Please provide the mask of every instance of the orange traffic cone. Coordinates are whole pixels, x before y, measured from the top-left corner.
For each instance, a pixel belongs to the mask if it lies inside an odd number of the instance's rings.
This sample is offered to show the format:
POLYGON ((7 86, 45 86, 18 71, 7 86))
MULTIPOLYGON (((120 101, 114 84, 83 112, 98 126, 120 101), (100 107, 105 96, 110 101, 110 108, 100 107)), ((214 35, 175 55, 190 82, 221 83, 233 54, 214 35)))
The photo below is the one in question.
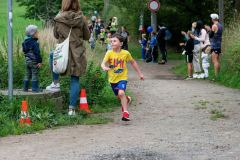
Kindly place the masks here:
POLYGON ((21 111, 20 124, 25 124, 23 123, 28 124, 30 125, 31 123, 30 116, 29 118, 28 108, 27 101, 25 100, 23 101, 22 102, 21 111))
POLYGON ((91 111, 88 106, 86 94, 86 90, 85 89, 81 89, 80 100, 80 106, 79 104, 80 110, 83 110, 87 112, 87 113, 91 113, 91 111))

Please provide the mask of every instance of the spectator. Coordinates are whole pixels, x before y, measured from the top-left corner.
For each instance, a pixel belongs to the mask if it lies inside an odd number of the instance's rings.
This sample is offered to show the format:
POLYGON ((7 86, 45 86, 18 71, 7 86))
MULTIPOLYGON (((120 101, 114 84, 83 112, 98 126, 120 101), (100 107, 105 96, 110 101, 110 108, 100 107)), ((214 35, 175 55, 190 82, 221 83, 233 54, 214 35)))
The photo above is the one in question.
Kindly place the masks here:
POLYGON ((129 33, 126 29, 126 27, 122 26, 121 29, 120 34, 124 39, 122 47, 122 49, 128 50, 129 35, 129 33))
POLYGON ((165 64, 167 61, 167 55, 166 44, 165 35, 166 37, 166 32, 167 28, 162 24, 159 25, 159 30, 157 34, 157 38, 158 46, 160 50, 162 56, 162 60, 157 63, 161 64, 165 64))
POLYGON ((80 85, 79 80, 79 76, 83 75, 85 73, 87 64, 86 54, 86 50, 84 44, 84 40, 88 41, 90 37, 90 33, 88 27, 88 25, 86 19, 83 15, 83 14, 80 10, 80 5, 79 0, 62 0, 62 4, 60 13, 54 18, 55 25, 54 23, 54 35, 57 40, 58 38, 58 42, 61 43, 67 38, 71 28, 72 28, 71 34, 70 37, 70 42, 69 57, 68 64, 66 72, 62 75, 67 75, 71 77, 70 88, 70 99, 68 115, 70 116, 74 116, 75 114, 75 109, 77 105, 77 101, 79 97, 80 85))
POLYGON ((215 74, 215 78, 217 78, 220 70, 220 63, 219 59, 220 59, 221 50, 222 36, 223 28, 221 24, 219 22, 219 16, 216 14, 212 14, 210 15, 213 24, 211 28, 208 26, 205 27, 206 29, 209 33, 211 44, 211 49, 212 47, 211 54, 212 60, 214 67, 215 74))
POLYGON ((24 41, 22 44, 23 51, 25 56, 26 69, 25 74, 23 91, 27 92, 29 88, 29 84, 30 78, 32 81, 32 92, 39 92, 43 91, 39 88, 39 70, 42 65, 42 58, 40 54, 40 50, 38 41, 39 35, 37 28, 37 26, 33 25, 28 25, 26 28, 26 36, 24 41))

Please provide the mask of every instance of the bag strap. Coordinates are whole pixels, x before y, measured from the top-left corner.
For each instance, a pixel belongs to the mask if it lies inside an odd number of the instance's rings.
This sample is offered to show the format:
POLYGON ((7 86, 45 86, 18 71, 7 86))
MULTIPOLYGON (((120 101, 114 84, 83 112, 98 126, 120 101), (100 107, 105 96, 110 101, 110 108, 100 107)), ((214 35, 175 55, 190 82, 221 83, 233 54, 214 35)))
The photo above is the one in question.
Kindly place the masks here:
POLYGON ((68 37, 70 37, 71 31, 72 31, 72 27, 71 26, 68 37))

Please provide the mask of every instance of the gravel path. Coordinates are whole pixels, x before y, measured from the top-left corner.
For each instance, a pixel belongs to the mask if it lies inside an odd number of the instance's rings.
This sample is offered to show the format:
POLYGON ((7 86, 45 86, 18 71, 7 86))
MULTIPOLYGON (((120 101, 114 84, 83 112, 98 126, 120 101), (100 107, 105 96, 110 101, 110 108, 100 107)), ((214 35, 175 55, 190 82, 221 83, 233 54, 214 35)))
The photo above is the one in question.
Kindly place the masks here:
POLYGON ((134 96, 129 110, 132 121, 123 123, 120 119, 120 108, 113 114, 115 121, 112 123, 104 125, 82 126, 65 127, 53 130, 46 130, 41 133, 26 135, 0 138, 0 160, 104 160, 240 160, 240 91, 216 85, 208 81, 201 80, 196 80, 186 81, 170 73, 169 69, 174 65, 172 64, 161 66, 157 64, 145 64, 140 62, 140 65, 146 77, 146 81, 139 81, 134 71, 130 70, 129 83, 128 88, 134 96), (210 112, 214 110, 224 114, 225 118, 215 120, 211 120, 212 113, 210 112))

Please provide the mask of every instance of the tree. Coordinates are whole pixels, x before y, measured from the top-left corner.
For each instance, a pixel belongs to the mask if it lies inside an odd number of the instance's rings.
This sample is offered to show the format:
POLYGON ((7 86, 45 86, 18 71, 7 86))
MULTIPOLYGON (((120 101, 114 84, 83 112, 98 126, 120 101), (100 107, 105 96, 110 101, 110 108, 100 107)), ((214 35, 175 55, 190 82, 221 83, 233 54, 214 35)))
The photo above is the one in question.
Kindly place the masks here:
POLYGON ((28 18, 33 19, 37 19, 42 21, 46 24, 47 24, 52 21, 54 16, 58 13, 61 5, 61 0, 30 0, 32 1, 26 0, 16 0, 18 1, 20 6, 26 6, 26 10, 25 17, 28 18))
MULTIPOLYGON (((33 19, 37 19, 42 21, 46 24, 51 23, 53 19, 59 11, 61 7, 61 4, 62 0, 16 0, 19 4, 21 6, 26 6, 26 12, 24 16, 27 18, 33 19)), ((102 0, 80 0, 80 5, 81 9, 85 14, 89 14, 90 16, 94 10, 101 11, 103 10, 103 6, 104 4, 102 0)))

